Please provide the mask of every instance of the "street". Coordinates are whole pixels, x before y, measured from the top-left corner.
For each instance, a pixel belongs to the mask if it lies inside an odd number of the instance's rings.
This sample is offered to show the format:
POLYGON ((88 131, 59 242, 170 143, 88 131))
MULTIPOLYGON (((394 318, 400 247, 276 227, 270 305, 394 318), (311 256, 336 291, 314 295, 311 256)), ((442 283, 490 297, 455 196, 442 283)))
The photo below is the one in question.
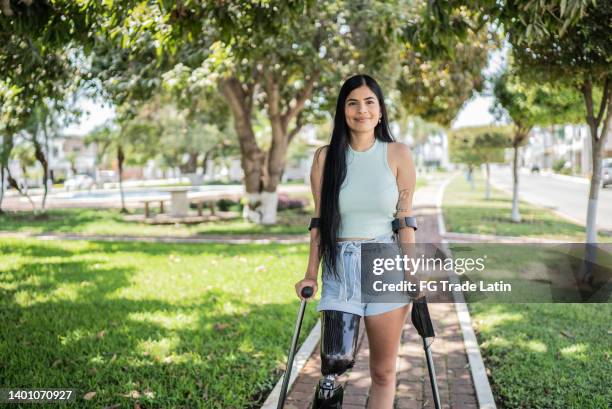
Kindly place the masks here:
MULTIPOLYGON (((585 225, 588 199, 589 184, 581 181, 556 176, 536 173, 532 174, 524 169, 519 172, 519 199, 531 203, 555 210, 585 225)), ((598 229, 612 231, 612 187, 600 189, 598 200, 598 212, 596 222, 598 229)), ((511 194, 512 190, 512 169, 508 166, 491 166, 491 181, 511 194)))

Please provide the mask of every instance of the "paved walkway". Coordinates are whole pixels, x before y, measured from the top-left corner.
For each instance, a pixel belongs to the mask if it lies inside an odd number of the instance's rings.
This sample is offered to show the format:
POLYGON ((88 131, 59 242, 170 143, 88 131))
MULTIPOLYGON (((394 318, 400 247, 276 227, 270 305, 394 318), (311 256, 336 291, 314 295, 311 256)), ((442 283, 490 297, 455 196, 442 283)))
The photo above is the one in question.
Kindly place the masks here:
MULTIPOLYGON (((447 409, 473 409, 478 408, 476 396, 457 314, 453 303, 430 303, 429 307, 436 335, 435 339, 431 347, 442 406, 447 409)), ((397 366, 396 408, 403 409, 434 408, 426 361, 421 339, 408 318, 404 326, 397 366)), ((359 340, 355 367, 340 379, 345 385, 344 409, 361 409, 366 408, 371 382, 369 372, 369 347, 367 337, 363 333, 364 326, 362 321, 362 333, 359 340)), ((437 185, 433 184, 418 191, 414 201, 414 209, 418 224, 417 241, 425 243, 439 243, 441 239, 438 232, 437 210, 435 204, 437 185)), ((314 388, 320 376, 320 365, 319 348, 317 347, 296 380, 288 396, 285 408, 300 409, 310 409, 314 388)))

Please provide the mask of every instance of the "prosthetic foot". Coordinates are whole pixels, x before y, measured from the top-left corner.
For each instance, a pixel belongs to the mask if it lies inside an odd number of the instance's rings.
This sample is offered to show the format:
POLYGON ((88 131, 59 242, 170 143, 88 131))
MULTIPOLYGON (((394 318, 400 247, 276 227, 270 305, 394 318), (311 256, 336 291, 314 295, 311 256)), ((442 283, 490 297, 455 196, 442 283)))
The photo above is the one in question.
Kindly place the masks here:
POLYGON ((336 378, 354 366, 359 329, 360 316, 354 314, 337 311, 327 310, 321 312, 322 329, 321 344, 321 368, 322 376, 316 388, 313 409, 342 409, 343 388, 336 378))

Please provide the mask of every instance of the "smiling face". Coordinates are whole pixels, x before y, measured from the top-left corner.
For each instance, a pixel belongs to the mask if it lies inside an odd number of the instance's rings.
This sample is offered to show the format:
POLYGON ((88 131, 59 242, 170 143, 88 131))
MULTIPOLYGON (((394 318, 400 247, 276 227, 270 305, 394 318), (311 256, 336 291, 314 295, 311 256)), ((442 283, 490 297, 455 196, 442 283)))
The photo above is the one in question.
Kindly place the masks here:
POLYGON ((378 99, 372 90, 365 85, 353 90, 348 96, 346 100, 344 109, 346 121, 348 126, 353 133, 373 133, 376 126, 381 116, 381 111, 378 99))

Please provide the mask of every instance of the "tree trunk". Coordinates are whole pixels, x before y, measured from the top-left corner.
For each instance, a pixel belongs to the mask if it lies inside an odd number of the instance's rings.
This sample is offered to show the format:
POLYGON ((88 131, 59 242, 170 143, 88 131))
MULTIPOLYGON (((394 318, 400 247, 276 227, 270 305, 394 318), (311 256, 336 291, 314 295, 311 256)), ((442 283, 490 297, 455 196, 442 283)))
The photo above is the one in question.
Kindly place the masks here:
POLYGON ((589 192, 589 197, 587 210, 586 229, 586 243, 597 243, 597 228, 596 223, 597 213, 598 195, 601 185, 601 173, 602 149, 605 145, 612 119, 612 93, 610 85, 610 77, 608 76, 605 80, 600 108, 596 117, 593 106, 592 85, 591 81, 585 81, 581 89, 585 100, 587 113, 586 118, 589 128, 591 136, 592 156, 592 171, 589 192), (602 125, 601 132, 598 129, 600 124, 602 125))
POLYGON ((203 178, 206 174, 207 170, 207 165, 211 155, 213 151, 213 149, 206 151, 202 160, 201 167, 202 165, 202 176, 203 178))
POLYGON ((306 101, 310 96, 319 75, 318 70, 306 77, 306 82, 304 86, 289 103, 285 111, 281 112, 280 107, 281 103, 280 88, 274 73, 267 69, 264 74, 265 89, 267 98, 268 116, 272 129, 272 140, 270 148, 266 155, 257 145, 252 127, 251 117, 253 108, 253 97, 260 71, 255 72, 255 81, 248 85, 243 85, 235 76, 220 81, 220 88, 228 103, 233 114, 235 127, 239 140, 242 167, 245 174, 245 186, 247 201, 243 213, 244 217, 251 221, 264 224, 274 224, 276 220, 276 210, 278 198, 276 192, 285 163, 287 148, 291 138, 296 135, 302 125, 298 116, 303 111, 306 101), (295 128, 288 132, 288 125, 295 119, 295 128))
POLYGON ((521 223, 521 218, 519 208, 519 189, 518 191, 519 183, 518 167, 519 153, 519 149, 518 142, 519 138, 516 138, 514 143, 513 168, 513 187, 512 210, 511 220, 516 223, 521 223))
POLYGON ((8 173, 8 165, 10 154, 12 150, 13 146, 13 137, 11 134, 5 133, 2 137, 0 148, 0 164, 1 178, 0 182, 1 186, 0 193, 0 214, 3 212, 1 207, 3 200, 4 192, 7 188, 8 181, 5 181, 5 169, 8 173))
POLYGON ((486 175, 486 184, 485 195, 485 199, 488 200, 490 199, 490 166, 489 162, 487 162, 485 163, 486 175))
POLYGON ((121 213, 128 213, 125 205, 125 200, 122 182, 123 176, 123 166, 125 158, 124 152, 122 146, 118 144, 117 149, 118 175, 120 195, 121 199, 121 213))
POLYGON ((247 220, 256 223, 260 223, 262 218, 261 212, 259 208, 261 205, 262 177, 265 155, 257 145, 251 119, 252 111, 252 98, 253 88, 249 88, 245 91, 242 85, 238 79, 233 76, 220 82, 220 90, 225 97, 233 114, 235 130, 237 135, 241 154, 241 164, 244 174, 244 181, 247 201, 243 209, 243 217, 247 220))
POLYGON ((48 162, 45 154, 41 145, 38 140, 34 137, 32 141, 35 149, 35 156, 36 158, 43 168, 43 181, 44 191, 41 206, 43 213, 45 209, 46 200, 48 192, 48 162))
POLYGON ((197 169, 197 161, 199 153, 194 153, 192 152, 188 154, 188 160, 185 169, 186 169, 186 173, 196 173, 197 169))
POLYGON ((4 213, 3 209, 2 211, 2 206, 5 189, 5 169, 3 164, 0 164, 0 215, 4 213))
POLYGON ((35 216, 37 213, 37 211, 34 203, 27 191, 27 185, 25 190, 24 190, 20 187, 18 182, 12 176, 8 167, 6 167, 7 175, 7 179, 9 186, 10 186, 17 190, 18 193, 27 198, 27 199, 32 207, 32 210, 35 216))

